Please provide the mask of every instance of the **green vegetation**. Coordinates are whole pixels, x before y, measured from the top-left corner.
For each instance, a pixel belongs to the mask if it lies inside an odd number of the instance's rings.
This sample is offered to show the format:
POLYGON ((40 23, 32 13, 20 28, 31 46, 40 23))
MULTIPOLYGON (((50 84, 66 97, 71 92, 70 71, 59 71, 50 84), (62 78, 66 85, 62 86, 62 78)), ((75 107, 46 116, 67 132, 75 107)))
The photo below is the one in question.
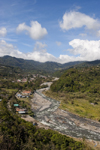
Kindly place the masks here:
POLYGON ((30 123, 23 120, 16 115, 8 111, 7 106, 7 102, 8 100, 3 99, 2 103, 1 101, 0 104, 0 149, 5 150, 9 150, 7 149, 14 150, 43 150, 41 149, 48 150, 69 150, 81 150, 86 149, 84 150, 88 150, 92 149, 87 147, 87 146, 80 142, 76 141, 71 138, 67 137, 64 135, 62 135, 57 132, 50 130, 39 129, 38 127, 35 127, 30 123))
POLYGON ((18 67, 13 67, 0 64, 0 77, 5 77, 3 78, 7 77, 5 78, 12 78, 10 77, 16 78, 16 76, 19 72, 20 74, 22 70, 18 67))
POLYGON ((51 90, 54 92, 62 91, 71 92, 76 92, 80 91, 84 93, 85 92, 94 93, 98 93, 99 95, 100 91, 100 68, 95 68, 79 69, 81 70, 76 69, 72 68, 74 69, 70 69, 63 74, 60 79, 53 84, 52 83, 51 90))
POLYGON ((42 88, 48 86, 46 85, 40 86, 44 82, 51 81, 52 79, 50 76, 46 79, 41 76, 36 75, 35 79, 31 73, 36 73, 44 75, 48 75, 48 71, 50 74, 56 70, 60 70, 61 75, 64 71, 66 72, 62 76, 59 81, 57 81, 51 86, 51 90, 47 94, 51 95, 62 102, 60 107, 64 109, 68 108, 68 110, 81 115, 86 116, 90 118, 100 120, 100 113, 99 108, 100 103, 99 99, 100 95, 99 74, 100 71, 99 68, 95 68, 85 69, 83 68, 79 70, 77 69, 71 69, 67 72, 64 70, 61 70, 63 68, 67 68, 79 63, 81 62, 75 62, 62 65, 57 63, 50 62, 42 63, 20 59, 12 57, 6 56, 1 58, 0 59, 0 99, 3 99, 0 103, 0 149, 5 150, 44 150, 84 150, 88 150, 92 149, 85 144, 81 142, 76 141, 64 135, 62 135, 57 132, 51 130, 39 129, 38 126, 33 126, 33 124, 25 121, 21 119, 19 114, 17 114, 15 109, 14 104, 18 104, 22 108, 26 108, 29 115, 33 117, 35 112, 32 112, 30 98, 32 98, 32 95, 29 96, 29 98, 16 98, 15 96, 17 92, 21 92, 23 90, 29 90, 33 91, 42 87, 42 88), (17 82, 17 79, 23 79, 26 78, 28 82, 17 82), (91 109, 86 109, 89 107, 91 109), (32 81, 31 78, 34 78, 32 81), (93 113, 90 111, 93 110, 93 113), (92 76, 91 74, 92 71, 92 76))
POLYGON ((67 109, 72 112, 81 116, 91 118, 100 121, 100 109, 99 111, 100 105, 100 68, 98 67, 89 67, 91 68, 86 67, 88 68, 83 68, 77 69, 73 68, 68 70, 63 74, 59 80, 54 82, 51 86, 51 91, 49 91, 46 93, 48 96, 52 95, 52 97, 61 101, 61 103, 60 108, 67 109))

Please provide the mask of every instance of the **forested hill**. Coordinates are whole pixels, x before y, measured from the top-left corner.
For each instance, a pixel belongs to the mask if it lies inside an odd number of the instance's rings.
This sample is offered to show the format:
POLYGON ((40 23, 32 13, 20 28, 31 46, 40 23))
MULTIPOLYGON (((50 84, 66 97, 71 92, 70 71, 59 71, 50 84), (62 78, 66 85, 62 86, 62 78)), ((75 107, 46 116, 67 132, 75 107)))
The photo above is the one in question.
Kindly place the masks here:
POLYGON ((87 92, 85 91, 92 93, 99 93, 100 95, 100 67, 91 67, 87 68, 83 68, 79 69, 72 68, 68 70, 62 75, 58 81, 54 82, 54 84, 52 84, 51 89, 51 90, 56 92, 61 91, 72 92, 76 92, 80 91, 83 92, 87 92))
POLYGON ((26 60, 19 58, 17 58, 9 56, 3 56, 5 57, 0 57, 0 64, 5 65, 16 67, 20 67, 20 68, 25 70, 26 71, 34 70, 38 71, 42 70, 44 71, 53 72, 57 70, 66 69, 77 64, 83 63, 81 62, 73 62, 62 64, 54 62, 47 62, 43 63, 32 60, 26 60))
POLYGON ((64 68, 60 70, 55 71, 53 74, 54 76, 58 76, 59 77, 64 74, 67 69, 71 68, 75 68, 78 69, 76 68, 80 69, 86 67, 90 67, 94 66, 95 67, 99 67, 100 65, 100 60, 94 60, 96 61, 92 61, 80 62, 74 62, 74 64, 73 66, 72 62, 67 63, 63 64, 63 67, 65 67, 65 69, 64 68), (66 68, 65 66, 67 65, 69 67, 66 68))

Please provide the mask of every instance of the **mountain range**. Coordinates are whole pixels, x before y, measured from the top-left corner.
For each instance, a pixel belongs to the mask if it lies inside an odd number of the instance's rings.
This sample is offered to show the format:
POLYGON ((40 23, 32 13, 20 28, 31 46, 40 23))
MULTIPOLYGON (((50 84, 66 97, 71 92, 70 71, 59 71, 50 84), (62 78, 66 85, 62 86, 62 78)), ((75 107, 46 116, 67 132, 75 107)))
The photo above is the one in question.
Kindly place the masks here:
POLYGON ((27 60, 20 58, 13 57, 6 55, 7 56, 0 57, 0 64, 3 65, 9 66, 18 67, 24 71, 26 72, 30 71, 33 72, 44 71, 50 73, 51 71, 51 73, 56 71, 64 69, 65 70, 71 67, 85 67, 89 66, 100 65, 100 60, 90 61, 80 61, 70 62, 63 64, 62 64, 55 62, 48 62, 42 63, 37 61, 31 60, 27 60))

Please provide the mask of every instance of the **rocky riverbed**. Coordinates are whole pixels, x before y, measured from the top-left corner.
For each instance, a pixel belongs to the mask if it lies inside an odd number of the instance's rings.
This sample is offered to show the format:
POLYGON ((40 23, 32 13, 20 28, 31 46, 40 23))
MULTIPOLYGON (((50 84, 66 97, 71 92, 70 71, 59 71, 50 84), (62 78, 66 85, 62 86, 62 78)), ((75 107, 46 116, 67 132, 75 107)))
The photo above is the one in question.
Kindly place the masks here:
POLYGON ((49 98, 42 94, 42 91, 45 89, 40 89, 35 92, 34 97, 32 100, 32 108, 35 113, 35 119, 54 130, 56 130, 64 134, 68 135, 72 137, 81 138, 91 139, 96 141, 100 141, 100 123, 93 121, 89 119, 83 118, 66 111, 64 111, 58 108, 60 103, 60 102, 57 101, 53 99, 49 98))

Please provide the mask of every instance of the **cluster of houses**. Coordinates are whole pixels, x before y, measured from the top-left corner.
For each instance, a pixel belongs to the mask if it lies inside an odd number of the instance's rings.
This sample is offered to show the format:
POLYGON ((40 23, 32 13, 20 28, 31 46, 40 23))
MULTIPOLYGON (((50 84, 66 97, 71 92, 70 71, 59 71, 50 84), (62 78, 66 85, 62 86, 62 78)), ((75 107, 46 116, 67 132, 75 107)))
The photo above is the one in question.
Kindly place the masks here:
MULTIPOLYGON (((43 75, 37 74, 33 74, 33 76, 32 74, 30 78, 29 77, 30 75, 26 75, 28 76, 21 78, 23 79, 17 79, 17 82, 24 82, 22 83, 29 81, 27 82, 33 81, 38 77, 42 78, 47 79, 47 77, 43 75)), ((48 77, 50 77, 49 75, 48 77)), ((18 73, 18 75, 19 75, 19 74, 18 73)))
MULTIPOLYGON (((18 113, 22 115, 24 117, 26 117, 27 111, 27 109, 25 108, 20 108, 19 104, 14 104, 15 110, 16 108, 16 113, 18 113)), ((36 123, 38 122, 33 122, 33 124, 32 122, 33 126, 39 125, 36 123)))
POLYGON ((18 112, 20 114, 26 114, 27 112, 26 108, 20 108, 19 104, 14 104, 14 106, 16 110, 16 112, 18 112))
POLYGON ((23 91, 19 93, 19 91, 16 95, 17 98, 29 98, 30 95, 32 95, 32 93, 29 89, 28 91, 26 90, 23 91))
MULTIPOLYGON (((31 94, 32 96, 32 94, 31 90, 25 90, 23 91, 19 93, 20 92, 16 93, 16 98, 28 98, 31 94)), ((14 104, 14 106, 16 110, 16 112, 18 112, 20 114, 26 114, 27 113, 27 109, 25 108, 20 108, 19 104, 14 104)))

